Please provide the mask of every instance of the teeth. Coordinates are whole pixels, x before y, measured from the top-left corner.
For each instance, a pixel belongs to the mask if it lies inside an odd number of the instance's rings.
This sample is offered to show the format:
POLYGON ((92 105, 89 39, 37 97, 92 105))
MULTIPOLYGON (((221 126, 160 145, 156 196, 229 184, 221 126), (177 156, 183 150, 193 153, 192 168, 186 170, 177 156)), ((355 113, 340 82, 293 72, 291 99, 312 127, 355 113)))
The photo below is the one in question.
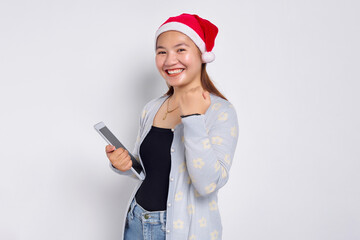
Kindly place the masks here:
POLYGON ((179 73, 183 71, 183 69, 178 69, 174 70, 168 70, 169 75, 170 74, 174 74, 179 73))

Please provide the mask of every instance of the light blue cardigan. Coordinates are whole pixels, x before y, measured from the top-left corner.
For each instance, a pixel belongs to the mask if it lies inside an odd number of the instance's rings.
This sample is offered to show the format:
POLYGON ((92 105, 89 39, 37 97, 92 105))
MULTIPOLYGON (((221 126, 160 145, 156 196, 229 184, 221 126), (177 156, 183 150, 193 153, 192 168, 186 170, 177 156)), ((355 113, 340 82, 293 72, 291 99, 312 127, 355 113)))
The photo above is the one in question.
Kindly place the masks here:
MULTIPOLYGON (((217 201, 218 203, 217 192, 227 181, 229 177, 229 172, 237 143, 238 135, 238 122, 236 112, 232 103, 210 93, 211 104, 207 111, 204 115, 196 115, 183 118, 181 123, 173 129, 174 136, 171 148, 171 167, 169 179, 169 187, 167 205, 166 240, 220 240, 222 236, 222 226, 217 201)), ((139 131, 133 154, 142 164, 141 157, 139 157, 139 147, 151 128, 155 115, 168 96, 162 96, 147 103, 142 112, 139 131)), ((110 164, 111 168, 117 173, 134 176, 131 171, 123 172, 119 171, 110 164)), ((132 194, 127 206, 128 208, 132 200, 141 184, 141 180, 132 194)))

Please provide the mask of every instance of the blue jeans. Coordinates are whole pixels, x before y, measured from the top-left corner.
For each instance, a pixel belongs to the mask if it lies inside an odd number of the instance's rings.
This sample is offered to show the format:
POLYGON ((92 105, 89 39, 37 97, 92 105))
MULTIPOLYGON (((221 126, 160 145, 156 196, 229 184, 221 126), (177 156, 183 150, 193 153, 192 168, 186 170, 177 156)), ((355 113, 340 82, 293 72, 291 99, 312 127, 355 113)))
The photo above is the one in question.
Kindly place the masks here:
POLYGON ((166 230, 166 210, 162 211, 148 211, 142 208, 136 201, 134 196, 127 215, 124 233, 124 240, 165 240, 166 230))

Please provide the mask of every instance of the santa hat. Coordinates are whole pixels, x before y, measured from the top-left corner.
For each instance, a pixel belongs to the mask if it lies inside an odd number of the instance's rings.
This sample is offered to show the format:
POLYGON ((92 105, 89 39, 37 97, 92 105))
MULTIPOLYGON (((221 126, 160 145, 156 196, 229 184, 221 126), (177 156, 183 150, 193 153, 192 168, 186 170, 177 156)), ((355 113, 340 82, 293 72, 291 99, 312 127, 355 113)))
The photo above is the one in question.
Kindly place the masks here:
POLYGON ((155 40, 160 34, 164 32, 173 30, 178 31, 188 36, 197 46, 200 50, 202 54, 202 62, 207 63, 212 62, 215 58, 215 54, 211 52, 214 46, 215 39, 218 32, 218 28, 213 24, 209 21, 198 16, 194 14, 188 14, 184 13, 178 16, 171 17, 162 24, 156 32, 155 40))

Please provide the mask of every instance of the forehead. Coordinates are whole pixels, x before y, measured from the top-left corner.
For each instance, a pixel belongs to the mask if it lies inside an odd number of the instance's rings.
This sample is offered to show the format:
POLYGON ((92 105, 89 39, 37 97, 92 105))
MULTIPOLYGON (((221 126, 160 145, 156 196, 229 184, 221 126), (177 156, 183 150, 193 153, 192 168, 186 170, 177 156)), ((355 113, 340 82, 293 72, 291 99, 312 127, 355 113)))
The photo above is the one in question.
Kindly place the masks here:
POLYGON ((156 42, 156 46, 170 47, 174 45, 176 45, 180 43, 185 43, 189 45, 195 45, 191 39, 186 35, 180 32, 171 30, 163 33, 159 35, 156 42))

